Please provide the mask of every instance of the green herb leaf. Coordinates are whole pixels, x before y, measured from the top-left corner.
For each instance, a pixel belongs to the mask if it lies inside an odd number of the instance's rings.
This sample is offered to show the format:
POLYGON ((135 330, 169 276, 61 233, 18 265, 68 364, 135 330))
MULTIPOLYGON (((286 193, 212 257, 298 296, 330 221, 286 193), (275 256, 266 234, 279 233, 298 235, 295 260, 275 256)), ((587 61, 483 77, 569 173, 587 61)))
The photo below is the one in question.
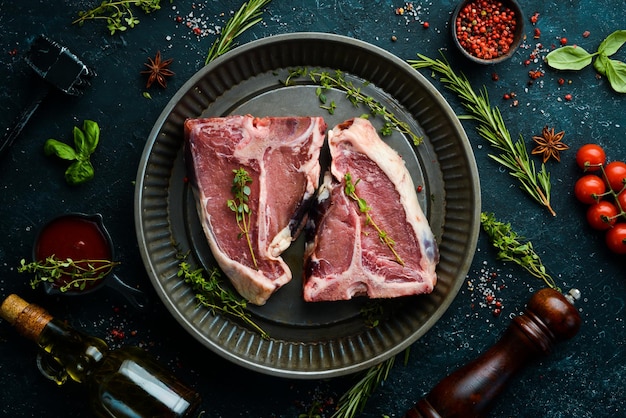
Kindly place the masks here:
POLYGON ((91 259, 72 260, 70 258, 62 260, 52 255, 41 261, 35 261, 27 263, 23 258, 20 262, 20 265, 17 270, 20 273, 32 273, 36 276, 29 283, 34 290, 41 282, 48 282, 57 285, 61 292, 65 292, 71 288, 78 288, 83 291, 86 288, 87 284, 94 283, 104 278, 120 262, 113 262, 109 260, 91 259))
MULTIPOLYGON (((391 135, 394 130, 406 136, 417 146, 422 142, 423 138, 417 135, 412 131, 407 123, 400 120, 382 104, 362 92, 360 87, 355 86, 353 82, 346 79, 345 74, 340 70, 335 70, 334 74, 327 71, 313 70, 310 71, 306 68, 298 68, 290 71, 287 79, 283 82, 285 86, 292 85, 296 78, 308 76, 312 82, 319 84, 315 91, 318 98, 322 104, 320 107, 328 111, 330 115, 334 114, 337 106, 335 102, 331 101, 329 105, 326 105, 327 100, 326 91, 333 88, 344 92, 346 97, 354 107, 358 107, 361 103, 369 108, 370 114, 374 116, 381 116, 385 122, 381 130, 381 135, 386 136, 391 135)), ((368 85, 368 82, 363 82, 364 86, 368 85)))
POLYGON ((96 122, 89 120, 85 120, 83 124, 83 130, 77 127, 73 127, 73 133, 75 149, 68 145, 53 139, 48 139, 44 145, 44 152, 48 155, 56 155, 61 158, 66 160, 75 161, 66 169, 65 178, 68 183, 72 185, 78 185, 90 180, 94 177, 94 169, 90 161, 90 157, 99 143, 100 129, 96 122))
POLYGON ((603 53, 610 56, 616 53, 626 42, 626 30, 617 30, 611 34, 606 37, 602 43, 598 46, 598 52, 602 54, 603 53))
POLYGON ((580 70, 592 63, 593 57, 596 54, 591 54, 579 46, 570 46, 568 45, 555 50, 549 53, 546 57, 546 61, 550 67, 561 70, 580 70))
POLYGON ((480 218, 483 228, 489 237, 494 248, 498 250, 497 256, 499 260, 514 262, 525 269, 534 276, 541 279, 550 287, 560 291, 553 279, 547 272, 539 256, 536 254, 530 241, 523 242, 524 238, 519 236, 515 231, 513 231, 510 224, 498 221, 493 213, 482 212, 480 218))
POLYGON ((77 155, 74 149, 70 146, 54 139, 48 139, 44 145, 44 153, 49 156, 51 155, 55 155, 65 160, 77 160, 77 155))
POLYGON ((238 36, 261 21, 262 21, 262 8, 269 4, 271 0, 249 0, 248 2, 244 2, 238 11, 226 23, 219 36, 212 45, 206 57, 205 64, 208 64, 215 59, 230 50, 233 43, 238 36))
POLYGON ((67 182, 71 185, 78 185, 90 180, 93 179, 95 173, 92 165, 89 160, 79 160, 73 162, 67 169, 65 173, 65 178, 67 182))
POLYGON ((626 93, 626 64, 620 61, 611 59, 607 59, 605 66, 606 72, 606 76, 614 90, 620 93, 626 93))
MULTIPOLYGON (((182 277, 186 283, 190 284, 195 293, 195 297, 199 304, 209 309, 214 313, 216 312, 240 319, 259 332, 263 338, 269 338, 269 335, 252 320, 249 312, 247 312, 247 303, 233 291, 223 285, 219 270, 214 268, 207 272, 201 268, 197 269, 192 269, 191 265, 186 261, 182 261, 179 265, 178 277, 182 277), (203 274, 208 273, 208 278, 203 274)), ((184 260, 186 256, 179 256, 184 260)))
POLYGON ((100 129, 97 123, 93 121, 89 120, 84 120, 83 124, 84 138, 84 144, 85 154, 90 155, 94 152, 97 147, 99 143, 100 133, 100 129))

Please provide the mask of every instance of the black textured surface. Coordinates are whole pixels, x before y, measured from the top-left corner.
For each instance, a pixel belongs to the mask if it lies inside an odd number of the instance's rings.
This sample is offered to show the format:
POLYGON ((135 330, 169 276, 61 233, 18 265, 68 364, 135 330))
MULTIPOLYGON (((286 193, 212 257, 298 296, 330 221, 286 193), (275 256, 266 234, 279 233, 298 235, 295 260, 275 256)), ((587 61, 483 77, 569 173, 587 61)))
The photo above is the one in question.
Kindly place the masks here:
MULTIPOLYGON (((22 58, 40 32, 68 47, 98 74, 82 98, 51 93, 0 164, 0 294, 17 293, 88 333, 106 338, 113 347, 123 344, 141 344, 201 393, 206 417, 295 417, 308 411, 315 401, 323 405, 336 399, 354 382, 352 377, 320 381, 296 381, 266 376, 235 366, 214 355, 185 333, 158 301, 142 265, 135 239, 133 213, 134 180, 144 143, 161 110, 180 86, 204 64, 205 56, 216 35, 197 36, 184 24, 194 18, 211 29, 222 25, 239 2, 163 2, 163 9, 147 17, 140 12, 140 25, 122 34, 111 36, 102 23, 87 22, 82 28, 70 23, 80 11, 96 5, 91 2, 0 1, 0 79, 4 80, 0 95, 0 128, 7 129, 38 88, 38 80, 22 58), (79 298, 52 297, 29 288, 27 277, 16 272, 20 259, 29 257, 37 228, 51 217, 69 211, 100 212, 113 238, 121 265, 116 271, 123 280, 147 292, 153 302, 147 311, 136 312, 113 290, 107 289, 79 298), (102 141, 93 158, 97 177, 81 187, 67 187, 62 176, 67 163, 43 155, 43 142, 50 137, 69 142, 73 126, 81 126, 84 119, 96 120, 102 128, 102 141), (154 86, 150 89, 151 99, 145 98, 144 62, 158 51, 175 62, 170 66, 175 73, 164 90, 154 86), (125 331, 122 340, 111 337, 114 329, 125 331)), ((626 160, 626 96, 613 92, 604 78, 596 78, 592 68, 573 73, 556 73, 540 61, 523 65, 539 41, 548 49, 564 37, 592 52, 609 33, 626 27, 624 1, 526 1, 521 4, 527 18, 539 11, 540 40, 533 39, 533 24, 526 23, 527 39, 512 59, 496 66, 477 66, 457 57, 449 37, 449 19, 454 2, 412 2, 416 12, 397 15, 394 10, 406 3, 387 1, 273 1, 260 24, 239 38, 240 43, 275 34, 302 31, 322 31, 350 36, 379 46, 406 60, 420 53, 436 58, 440 47, 455 68, 468 74, 475 89, 486 85, 494 105, 498 105, 514 138, 521 133, 531 148, 531 139, 545 125, 566 131, 564 142, 572 148, 562 153, 562 162, 546 164, 552 176, 554 217, 520 191, 512 178, 487 156, 492 151, 476 133, 472 123, 464 122, 480 171, 483 207, 530 240, 561 288, 579 287, 584 297, 579 304, 583 325, 576 338, 557 347, 551 356, 525 369, 497 402, 492 416, 593 417, 626 416, 624 307, 626 291, 624 258, 608 253, 601 236, 585 225, 583 207, 573 198, 572 189, 579 172, 573 160, 576 148, 589 141, 602 144, 611 160, 626 160), (545 69, 545 75, 529 86, 528 70, 545 69), (501 96, 515 91, 518 106, 501 96)), ((517 267, 497 261, 483 233, 467 281, 444 317, 412 347, 406 366, 400 358, 385 384, 375 392, 361 417, 399 416, 449 372, 473 358, 494 343, 541 282, 517 267), (503 314, 496 318, 481 304, 489 288, 503 304, 503 314)), ((40 376, 35 364, 36 348, 3 323, 0 327, 0 416, 89 416, 82 386, 70 383, 60 387, 40 376)), ((455 110, 462 114, 457 98, 433 80, 455 110)), ((626 60, 626 50, 621 49, 615 58, 626 60)), ((323 416, 330 416, 331 407, 324 407, 323 416)))

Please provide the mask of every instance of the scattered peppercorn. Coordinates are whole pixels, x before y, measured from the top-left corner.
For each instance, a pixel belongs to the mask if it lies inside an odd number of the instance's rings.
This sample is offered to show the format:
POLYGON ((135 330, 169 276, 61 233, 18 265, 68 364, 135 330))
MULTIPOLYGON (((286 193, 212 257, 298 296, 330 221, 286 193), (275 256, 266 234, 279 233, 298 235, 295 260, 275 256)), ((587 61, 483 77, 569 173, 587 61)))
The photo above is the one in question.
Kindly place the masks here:
POLYGON ((582 35, 585 39, 586 38, 590 36, 590 31, 584 31, 582 35))
POLYGON ((486 60, 497 58, 508 53, 514 40, 514 35, 517 24, 515 12, 496 0, 478 0, 468 3, 460 10, 455 22, 456 36, 460 46, 471 55, 486 60))
POLYGON ((567 38, 563 37, 560 40, 560 44, 562 45, 566 45, 567 43, 567 38))
POLYGON ((534 80, 543 76, 544 75, 543 71, 539 70, 532 70, 530 71, 529 72, 529 77, 533 80, 534 80))
POLYGON ((534 36, 533 34, 534 39, 536 39, 540 38, 541 34, 541 32, 539 28, 535 28, 534 31, 534 36))
POLYGON ((536 12, 530 17, 530 21, 533 25, 537 23, 538 21, 539 14, 540 13, 536 12))
POLYGON ((418 193, 422 192, 423 188, 423 187, 422 185, 418 185, 417 187, 417 191, 418 193))
POLYGON ((558 80, 558 84, 560 85, 564 85, 565 81, 563 78, 559 78, 558 80))
POLYGON ((492 79, 493 81, 497 81, 499 80, 499 76, 498 74, 494 72, 493 74, 492 72, 492 79))
POLYGON ((504 101, 505 100, 507 100, 511 99, 511 97, 509 93, 505 93, 503 96, 504 101))
POLYGON ((397 42, 397 38, 394 34, 392 37, 391 35, 391 41, 395 42, 396 40, 397 42))
POLYGON ((428 29, 429 27, 429 22, 426 21, 425 23, 424 21, 422 25, 424 29, 428 29))
POLYGON ((564 97, 564 99, 567 101, 571 101, 572 99, 572 95, 568 93, 568 95, 567 93, 564 97))

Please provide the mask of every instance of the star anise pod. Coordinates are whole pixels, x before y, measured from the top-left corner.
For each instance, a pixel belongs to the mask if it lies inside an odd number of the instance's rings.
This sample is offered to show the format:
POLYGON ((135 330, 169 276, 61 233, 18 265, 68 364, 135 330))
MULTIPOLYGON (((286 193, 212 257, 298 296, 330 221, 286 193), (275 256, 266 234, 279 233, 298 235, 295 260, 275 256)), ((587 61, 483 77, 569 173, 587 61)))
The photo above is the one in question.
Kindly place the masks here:
POLYGON ((569 149, 569 146, 562 142, 565 132, 563 131, 556 133, 554 128, 550 129, 546 126, 542 130, 541 136, 533 136, 532 139, 536 142, 537 146, 530 152, 533 154, 543 154, 543 163, 545 163, 552 157, 560 162, 560 157, 559 152, 569 149))
POLYGON ((173 59, 162 60, 160 51, 157 51, 154 61, 152 58, 148 58, 148 62, 143 64, 150 69, 148 70, 140 72, 143 74, 149 74, 147 83, 145 88, 149 88, 156 80, 160 86, 164 88, 166 87, 166 77, 173 76, 175 73, 168 68, 167 67, 172 63, 173 59))

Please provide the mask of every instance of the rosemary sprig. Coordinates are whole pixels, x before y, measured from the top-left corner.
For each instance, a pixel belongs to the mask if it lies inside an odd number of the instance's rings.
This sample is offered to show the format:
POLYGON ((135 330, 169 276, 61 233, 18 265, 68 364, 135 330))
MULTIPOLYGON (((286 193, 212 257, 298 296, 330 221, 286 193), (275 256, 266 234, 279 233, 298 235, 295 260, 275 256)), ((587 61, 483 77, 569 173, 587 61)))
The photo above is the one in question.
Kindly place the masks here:
POLYGON ((23 258, 18 268, 18 272, 23 273, 23 272, 34 273, 35 277, 30 281, 30 285, 34 290, 40 283, 47 282, 57 285, 62 293, 74 288, 78 290, 85 290, 88 284, 95 283, 104 278, 119 262, 114 262, 107 260, 86 259, 76 260, 69 258, 62 260, 52 255, 47 257, 44 261, 35 261, 28 263, 23 258))
POLYGON ((478 121, 477 132, 494 147, 500 151, 500 155, 489 155, 493 159, 510 170, 511 175, 519 180, 522 188, 536 201, 547 208, 552 215, 557 216, 550 204, 550 176, 543 163, 538 173, 534 163, 529 158, 525 144, 521 135, 518 141, 514 142, 497 107, 491 107, 486 88, 476 93, 467 79, 463 74, 457 75, 445 60, 434 60, 418 53, 419 60, 408 60, 409 64, 416 69, 427 68, 442 75, 440 81, 459 96, 464 107, 470 113, 463 118, 478 121))
POLYGON ((239 169, 233 171, 234 175, 232 188, 231 188, 234 198, 227 201, 227 205, 235 214, 240 233, 238 235, 238 240, 245 236, 254 266, 258 270, 258 266, 250 236, 251 212, 248 203, 251 190, 248 184, 252 183, 252 179, 248 173, 244 168, 240 167, 239 169))
POLYGON ((389 136, 395 130, 409 137, 416 146, 424 140, 412 132, 408 124, 400 120, 390 111, 383 105, 372 97, 362 93, 361 88, 354 85, 352 81, 346 80, 344 73, 340 70, 335 70, 334 75, 327 71, 316 70, 312 70, 302 67, 289 71, 287 79, 283 82, 287 86, 292 84, 294 79, 301 77, 308 77, 313 82, 320 85, 316 92, 317 97, 322 104, 320 107, 327 110, 330 114, 334 114, 336 108, 336 104, 333 100, 328 104, 326 93, 333 88, 345 92, 346 98, 356 107, 362 104, 368 107, 370 113, 374 116, 381 116, 384 122, 381 132, 382 136, 389 136))
POLYGON ((139 24, 139 20, 133 10, 133 6, 139 8, 146 14, 156 11, 160 9, 160 0, 129 0, 124 1, 102 1, 99 6, 86 11, 80 11, 77 18, 72 23, 81 26, 88 20, 105 20, 111 35, 118 31, 122 32, 139 24))
POLYGON ((406 265, 395 249, 395 241, 383 230, 376 224, 370 214, 371 208, 364 199, 359 197, 356 193, 356 186, 360 181, 360 179, 353 183, 351 174, 348 171, 344 176, 345 184, 344 191, 347 196, 357 202, 360 212, 365 214, 366 218, 366 223, 374 228, 378 234, 379 238, 390 250, 393 254, 397 262, 403 266, 406 265))
POLYGON ((209 50, 205 62, 205 66, 216 58, 230 50, 233 42, 236 38, 248 29, 262 21, 262 8, 269 4, 272 0, 251 0, 243 3, 239 10, 231 17, 225 25, 219 36, 214 42, 209 50))
POLYGON ((553 279, 547 272, 540 258, 535 252, 531 241, 521 242, 525 239, 518 235, 511 227, 510 223, 504 223, 497 220, 493 213, 487 213, 483 212, 481 215, 481 223, 485 231, 489 237, 493 246, 498 250, 497 256, 499 260, 514 262, 525 269, 534 276, 541 279, 550 287, 559 291, 561 290, 555 283, 553 279))
POLYGON ((352 418, 358 413, 362 411, 367 401, 380 384, 387 379, 388 375, 394 364, 395 360, 395 355, 387 360, 379 364, 368 369, 360 380, 351 388, 347 392, 343 394, 339 400, 337 409, 330 418, 352 418))
POLYGON ((238 296, 230 290, 223 287, 221 283, 221 277, 218 269, 214 268, 208 272, 208 279, 204 275, 204 268, 192 269, 188 262, 182 260, 179 265, 178 277, 182 277, 186 283, 189 283, 195 293, 195 297, 199 304, 211 310, 212 313, 219 312, 220 314, 229 315, 240 319, 260 333, 263 338, 269 338, 269 335, 252 320, 249 313, 246 311, 247 305, 246 301, 238 296))

